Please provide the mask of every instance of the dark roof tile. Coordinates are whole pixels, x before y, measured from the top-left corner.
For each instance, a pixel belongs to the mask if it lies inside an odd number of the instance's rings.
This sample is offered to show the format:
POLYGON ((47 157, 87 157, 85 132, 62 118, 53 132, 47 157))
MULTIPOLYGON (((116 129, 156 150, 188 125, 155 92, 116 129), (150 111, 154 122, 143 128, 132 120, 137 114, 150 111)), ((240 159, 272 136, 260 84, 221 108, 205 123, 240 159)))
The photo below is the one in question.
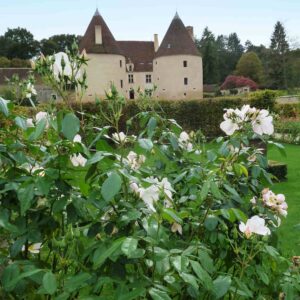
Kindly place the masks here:
POLYGON ((155 53, 154 48, 154 42, 144 41, 118 41, 118 44, 121 50, 124 54, 126 58, 127 62, 132 62, 134 65, 134 72, 152 72, 153 70, 153 61, 155 53))
POLYGON ((113 35, 102 17, 97 9, 87 29, 85 34, 81 40, 79 47, 81 51, 85 49, 87 53, 108 54, 116 54, 123 55, 113 35), (101 26, 102 34, 102 45, 96 45, 95 40, 95 26, 101 26))
POLYGON ((156 57, 175 55, 188 55, 201 56, 194 42, 185 26, 177 13, 176 13, 166 34, 155 56, 156 57))

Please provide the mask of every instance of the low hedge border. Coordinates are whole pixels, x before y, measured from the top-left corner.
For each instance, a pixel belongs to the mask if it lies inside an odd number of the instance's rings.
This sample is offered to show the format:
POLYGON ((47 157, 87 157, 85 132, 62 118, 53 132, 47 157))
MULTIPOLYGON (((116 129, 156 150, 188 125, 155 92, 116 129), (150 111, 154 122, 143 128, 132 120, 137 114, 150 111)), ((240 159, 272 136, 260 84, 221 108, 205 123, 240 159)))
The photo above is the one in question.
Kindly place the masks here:
POLYGON ((279 181, 285 181, 287 178, 288 171, 287 166, 287 164, 275 161, 269 160, 268 164, 268 168, 267 171, 273 175, 279 181))
MULTIPOLYGON (((223 133, 220 128, 220 124, 223 119, 224 110, 227 108, 240 108, 244 103, 262 109, 276 110, 275 105, 276 92, 267 90, 249 94, 249 96, 245 97, 236 96, 230 97, 222 97, 199 100, 172 100, 168 101, 158 100, 148 100, 152 102, 151 106, 154 106, 157 112, 160 112, 170 119, 174 119, 182 126, 184 130, 191 131, 196 131, 200 129, 205 136, 210 139, 222 135, 223 133)), ((83 102, 82 107, 83 111, 96 117, 95 126, 102 126, 106 125, 101 114, 99 104, 104 111, 106 108, 107 101, 100 101, 100 104, 93 102, 83 102)), ((121 130, 126 131, 126 121, 139 112, 144 110, 143 106, 140 105, 139 100, 128 100, 124 110, 124 112, 119 125, 121 130)), ((20 107, 21 112, 30 115, 34 113, 34 109, 28 108, 20 107)), ((81 107, 80 103, 74 103, 73 106, 74 111, 81 111, 81 107)), ((65 109, 65 104, 63 103, 56 103, 58 109, 65 109)), ((38 108, 40 110, 45 110, 48 104, 40 104, 38 108)))

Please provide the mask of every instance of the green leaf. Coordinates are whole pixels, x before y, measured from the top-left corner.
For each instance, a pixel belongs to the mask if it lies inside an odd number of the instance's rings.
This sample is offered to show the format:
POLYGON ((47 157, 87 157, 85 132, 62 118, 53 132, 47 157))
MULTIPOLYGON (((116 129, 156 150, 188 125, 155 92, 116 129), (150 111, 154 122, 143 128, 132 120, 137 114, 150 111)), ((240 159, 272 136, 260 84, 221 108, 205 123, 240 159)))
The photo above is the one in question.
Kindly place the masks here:
POLYGON ((208 194, 210 187, 210 181, 206 181, 203 185, 202 190, 201 188, 200 196, 202 200, 205 200, 208 194))
POLYGON ((73 141, 74 138, 77 133, 79 132, 80 128, 80 120, 72 113, 68 113, 64 118, 62 122, 62 132, 66 138, 70 140, 71 141, 73 141))
POLYGON ((43 271, 44 270, 38 269, 34 269, 20 274, 16 277, 14 278, 7 284, 5 289, 9 291, 13 289, 17 284, 19 281, 25 278, 30 277, 34 275, 43 271))
POLYGON ((46 127, 47 122, 48 121, 44 118, 40 120, 37 124, 35 128, 35 131, 30 135, 29 140, 37 140, 43 133, 46 127))
POLYGON ((57 283, 55 275, 51 272, 47 272, 43 277, 43 288, 46 290, 47 294, 53 295, 56 292, 57 288, 57 283))
POLYGON ((195 273, 203 285, 207 290, 211 290, 213 288, 213 284, 212 280, 210 276, 202 267, 199 263, 199 262, 194 261, 190 260, 191 265, 195 273))
POLYGON ((27 124, 25 119, 18 116, 18 117, 15 118, 15 122, 17 126, 24 130, 28 129, 27 128, 27 124))
POLYGON ((206 219, 204 223, 206 229, 210 231, 212 231, 217 227, 218 223, 218 218, 213 215, 209 215, 206 219))
POLYGON ((177 223, 182 224, 183 221, 182 220, 178 214, 177 213, 177 212, 172 209, 168 208, 163 208, 163 210, 162 217, 166 220, 172 223, 176 222, 177 223))
POLYGON ((154 129, 156 128, 157 124, 157 122, 155 118, 153 117, 151 117, 147 125, 147 133, 149 137, 152 137, 154 133, 154 129))
POLYGON ((6 100, 1 97, 0 98, 0 111, 7 117, 9 114, 8 103, 11 101, 6 100))
POLYGON ((230 287, 231 283, 231 278, 228 276, 219 276, 218 278, 214 280, 213 285, 213 290, 217 300, 223 297, 228 291, 230 287))
POLYGON ((31 203, 34 197, 34 184, 30 184, 28 185, 20 188, 17 193, 18 194, 18 198, 20 202, 21 208, 21 215, 23 216, 30 207, 31 205, 31 203))
POLYGON ((148 151, 151 151, 153 147, 153 144, 151 140, 149 139, 139 139, 138 141, 140 146, 144 149, 148 151))
POLYGON ((222 196, 219 189, 217 185, 213 180, 211 183, 210 181, 210 185, 211 191, 214 197, 218 198, 216 199, 221 199, 222 197, 222 196))
POLYGON ((105 156, 103 156, 103 154, 101 152, 97 152, 94 156, 87 161, 86 165, 91 165, 97 163, 102 160, 105 156))
POLYGON ((246 222, 246 221, 248 218, 245 214, 245 213, 238 209, 234 208, 231 209, 236 217, 239 221, 246 222))
POLYGON ((150 288, 149 291, 149 293, 153 300, 172 300, 165 291, 162 291, 158 289, 154 288, 150 288))
POLYGON ((120 249, 122 244, 123 244, 124 238, 120 238, 112 242, 112 243, 109 248, 105 249, 101 248, 103 247, 97 249, 94 254, 93 258, 94 268, 95 269, 99 268, 105 261, 108 258, 117 250, 120 249))
POLYGON ((140 299, 139 297, 145 294, 146 291, 144 287, 138 287, 133 290, 124 294, 122 294, 119 298, 118 296, 118 300, 129 300, 140 299))
POLYGON ((196 277, 187 273, 181 273, 180 275, 185 282, 191 285, 191 286, 197 290, 198 290, 199 287, 197 281, 196 277))
POLYGON ((138 240, 137 240, 134 238, 126 238, 122 245, 121 249, 123 253, 127 256, 130 256, 137 248, 138 244, 138 240))
POLYGON ((72 292, 79 289, 83 286, 87 284, 86 281, 90 280, 93 277, 88 273, 81 273, 77 275, 69 278, 68 279, 65 284, 65 288, 68 292, 72 292))
POLYGON ((121 188, 122 182, 121 177, 116 173, 114 172, 109 175, 109 176, 104 182, 101 188, 101 193, 104 199, 108 202, 110 202, 119 192, 121 188))

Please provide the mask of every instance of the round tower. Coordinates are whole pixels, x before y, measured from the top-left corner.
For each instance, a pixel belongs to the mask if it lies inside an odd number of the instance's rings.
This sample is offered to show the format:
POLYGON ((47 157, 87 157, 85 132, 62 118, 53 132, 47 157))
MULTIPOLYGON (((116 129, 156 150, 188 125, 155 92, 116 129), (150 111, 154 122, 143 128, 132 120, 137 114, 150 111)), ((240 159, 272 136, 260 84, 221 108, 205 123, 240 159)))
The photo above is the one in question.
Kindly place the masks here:
POLYGON ((154 81, 157 87, 156 93, 156 97, 160 99, 169 100, 196 99, 203 99, 203 75, 202 58, 195 44, 193 34, 193 29, 191 26, 185 27, 177 12, 160 46, 155 54, 153 65, 154 77, 154 81))
POLYGON ((105 91, 109 89, 111 83, 114 83, 119 91, 123 92, 124 86, 124 82, 126 75, 126 61, 122 51, 106 23, 97 9, 80 43, 80 51, 86 50, 87 56, 89 60, 86 68, 88 85, 87 94, 87 100, 94 100, 95 95, 102 97, 105 95, 105 91))

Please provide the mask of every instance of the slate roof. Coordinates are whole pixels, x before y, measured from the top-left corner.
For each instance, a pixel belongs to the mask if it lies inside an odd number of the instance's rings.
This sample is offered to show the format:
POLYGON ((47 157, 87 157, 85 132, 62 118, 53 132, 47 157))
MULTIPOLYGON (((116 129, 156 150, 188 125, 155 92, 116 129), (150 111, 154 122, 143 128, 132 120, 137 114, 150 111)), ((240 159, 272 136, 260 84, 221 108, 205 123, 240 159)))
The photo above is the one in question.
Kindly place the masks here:
POLYGON ((155 54, 154 46, 154 42, 148 41, 118 41, 118 44, 122 52, 125 56, 127 61, 127 63, 132 62, 134 65, 134 72, 152 72, 153 70, 153 61, 155 54))
POLYGON ((123 55, 113 35, 102 17, 97 9, 82 39, 81 39, 79 47, 81 51, 85 49, 87 53, 108 54, 116 54, 123 55), (95 25, 101 26, 102 34, 102 45, 96 45, 95 40, 95 25))
POLYGON ((156 57, 175 55, 189 55, 200 56, 200 54, 196 47, 195 43, 189 33, 184 24, 177 13, 176 13, 164 38, 155 56, 156 57))

